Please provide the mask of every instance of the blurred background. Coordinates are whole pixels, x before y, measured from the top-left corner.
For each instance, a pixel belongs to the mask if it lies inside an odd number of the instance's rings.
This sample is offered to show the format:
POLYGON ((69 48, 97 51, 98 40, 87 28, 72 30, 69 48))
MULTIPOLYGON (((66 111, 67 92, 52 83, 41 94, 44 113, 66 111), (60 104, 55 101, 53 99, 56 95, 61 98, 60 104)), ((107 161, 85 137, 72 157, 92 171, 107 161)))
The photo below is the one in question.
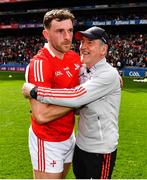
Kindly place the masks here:
MULTIPOLYGON (((132 0, 128 1, 124 0, 110 1, 105 0, 101 1, 97 0, 57 0, 53 1, 43 0, 0 0, 0 179, 29 179, 33 178, 31 164, 28 149, 28 130, 30 122, 29 116, 29 103, 22 97, 21 88, 24 81, 24 73, 27 65, 35 53, 43 46, 45 41, 42 35, 43 25, 42 23, 44 14, 49 10, 55 8, 67 8, 71 10, 75 16, 74 31, 83 30, 95 25, 104 28, 108 33, 110 37, 110 44, 109 51, 107 55, 107 59, 110 64, 118 69, 124 80, 124 86, 122 90, 122 98, 119 124, 120 130, 120 140, 118 150, 118 156, 116 166, 113 175, 113 179, 147 179, 147 155, 146 157, 147 147, 146 143, 147 135, 147 113, 146 109, 147 105, 147 84, 144 80, 143 82, 133 81, 134 79, 143 80, 147 77, 147 0, 132 0)), ((72 49, 78 52, 79 43, 73 39, 72 49)), ((71 180, 74 176, 71 168, 67 178, 71 180)))
MULTIPOLYGON (((74 24, 74 31, 83 30, 89 27, 94 25, 103 27, 110 34, 111 44, 107 58, 109 62, 120 70, 125 67, 147 67, 147 10, 146 12, 147 5, 147 1, 138 1, 134 0, 126 1, 111 1, 111 2, 103 0, 102 2, 94 0, 74 0, 70 1, 66 0, 58 0, 50 2, 46 0, 0 0, 0 65, 7 64, 11 65, 14 64, 25 65, 21 67, 24 67, 28 64, 31 57, 37 52, 39 48, 43 46, 44 42, 44 38, 42 36, 43 25, 42 24, 43 17, 46 11, 53 8, 69 8, 74 14, 76 18, 74 24)), ((73 39, 73 49, 78 51, 78 45, 73 39)), ((1 70, 5 70, 4 66, 0 66, 1 70)))

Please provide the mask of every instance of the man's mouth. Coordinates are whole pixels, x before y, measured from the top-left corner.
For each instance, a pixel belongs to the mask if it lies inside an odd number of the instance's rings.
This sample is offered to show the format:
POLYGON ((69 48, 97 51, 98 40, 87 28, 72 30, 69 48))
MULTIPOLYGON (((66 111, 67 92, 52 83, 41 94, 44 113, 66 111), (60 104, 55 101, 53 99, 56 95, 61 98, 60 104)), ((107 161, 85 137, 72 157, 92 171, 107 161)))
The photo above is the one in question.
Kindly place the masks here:
POLYGON ((85 51, 81 53, 83 56, 91 54, 89 52, 85 51))

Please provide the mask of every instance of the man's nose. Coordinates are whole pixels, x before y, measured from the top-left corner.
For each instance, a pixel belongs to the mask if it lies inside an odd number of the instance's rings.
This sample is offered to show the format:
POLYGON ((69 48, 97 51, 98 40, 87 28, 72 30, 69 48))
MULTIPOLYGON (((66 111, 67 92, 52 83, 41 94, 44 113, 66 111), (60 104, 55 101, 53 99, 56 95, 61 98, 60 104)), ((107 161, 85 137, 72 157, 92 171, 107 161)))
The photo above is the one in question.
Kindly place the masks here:
POLYGON ((80 49, 83 50, 87 48, 87 47, 86 43, 82 42, 80 45, 80 49))
POLYGON ((65 31, 64 34, 65 39, 70 39, 71 37, 70 33, 67 31, 65 31))

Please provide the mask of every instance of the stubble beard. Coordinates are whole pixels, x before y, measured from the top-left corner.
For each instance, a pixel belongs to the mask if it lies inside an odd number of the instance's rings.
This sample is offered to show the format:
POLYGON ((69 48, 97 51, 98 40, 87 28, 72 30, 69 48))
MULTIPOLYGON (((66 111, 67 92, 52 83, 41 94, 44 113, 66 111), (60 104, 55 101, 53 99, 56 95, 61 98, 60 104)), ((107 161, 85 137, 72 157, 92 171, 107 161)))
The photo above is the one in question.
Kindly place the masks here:
POLYGON ((54 49, 59 52, 61 53, 65 53, 69 51, 71 48, 71 43, 67 44, 62 44, 59 46, 54 46, 54 49))

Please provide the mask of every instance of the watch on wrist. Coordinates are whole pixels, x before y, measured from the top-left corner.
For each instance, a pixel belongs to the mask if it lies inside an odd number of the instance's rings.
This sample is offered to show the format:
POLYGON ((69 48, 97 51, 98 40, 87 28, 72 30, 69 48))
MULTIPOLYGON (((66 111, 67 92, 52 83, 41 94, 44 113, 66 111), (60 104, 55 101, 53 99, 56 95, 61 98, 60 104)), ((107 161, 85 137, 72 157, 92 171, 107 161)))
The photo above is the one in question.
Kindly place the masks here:
POLYGON ((36 85, 30 92, 30 96, 34 99, 37 99, 37 89, 38 89, 36 85))

